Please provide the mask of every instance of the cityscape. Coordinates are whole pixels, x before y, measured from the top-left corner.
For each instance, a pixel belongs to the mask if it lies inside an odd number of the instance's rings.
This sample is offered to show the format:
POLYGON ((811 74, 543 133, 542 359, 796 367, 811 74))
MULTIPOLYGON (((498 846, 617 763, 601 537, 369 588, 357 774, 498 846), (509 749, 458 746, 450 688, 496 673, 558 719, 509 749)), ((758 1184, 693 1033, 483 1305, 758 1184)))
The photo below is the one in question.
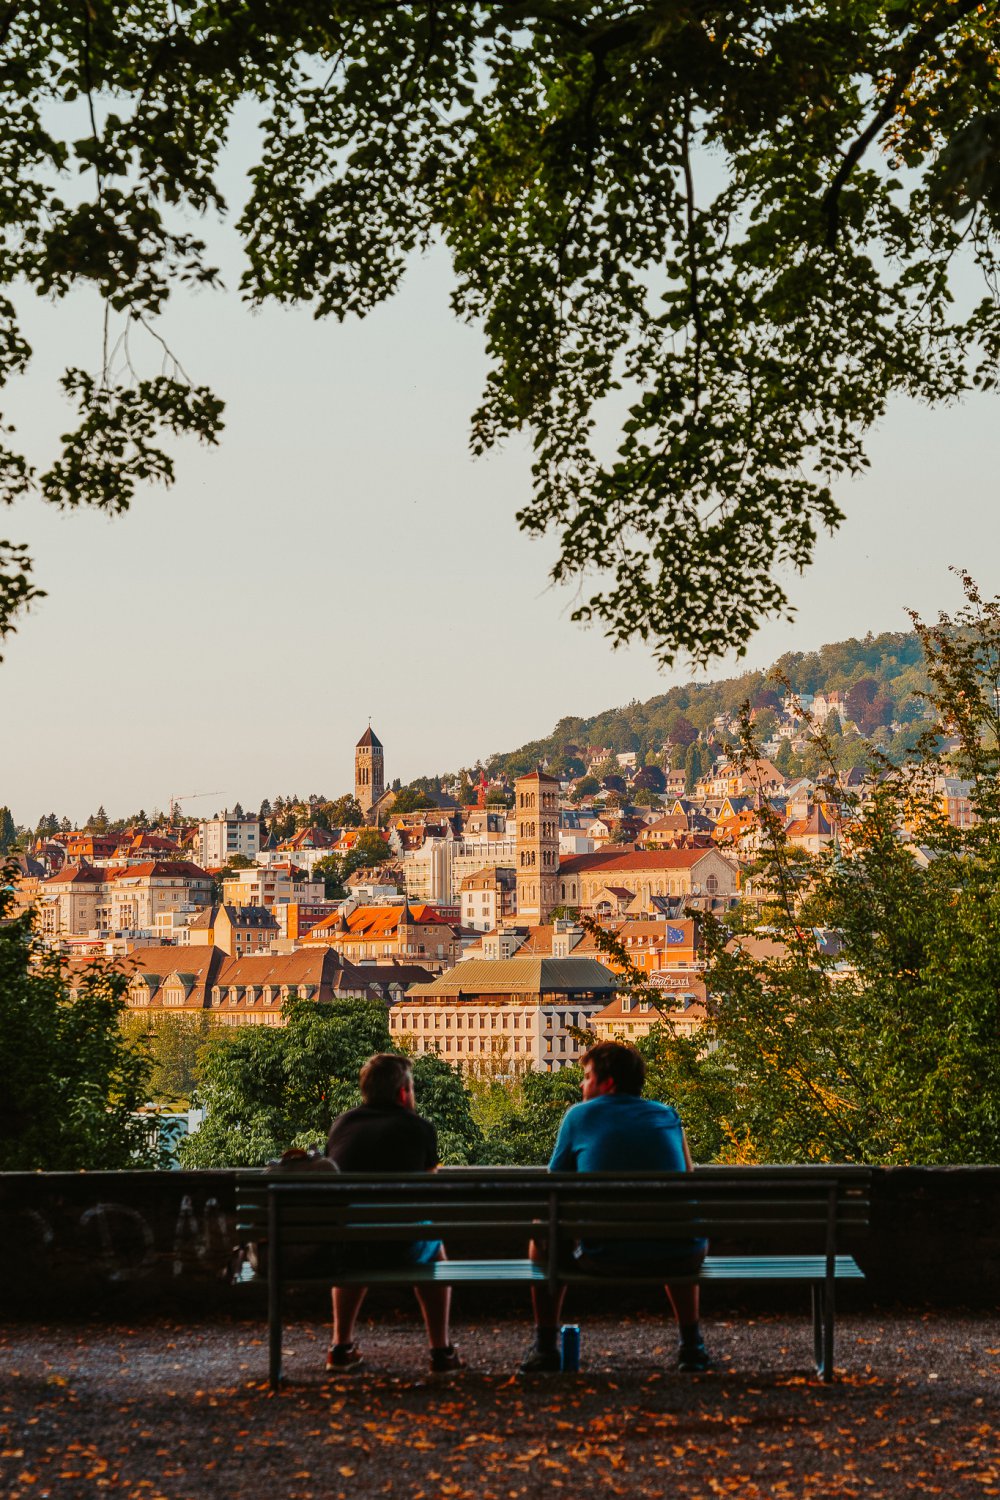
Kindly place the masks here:
MULTIPOLYGON (((32 912, 41 943, 64 958, 75 981, 94 963, 114 958, 128 976, 127 1005, 146 1020, 203 1015, 219 1026, 281 1026, 287 1000, 374 1000, 386 1005, 393 1043, 414 1054, 432 1053, 473 1079, 496 1080, 571 1066, 591 1039, 645 1038, 655 1026, 690 1038, 704 1025, 708 1003, 702 933, 704 915, 724 924, 737 910, 745 947, 775 894, 759 877, 761 842, 771 818, 786 849, 815 859, 843 849, 848 806, 867 795, 873 773, 852 765, 836 783, 790 769, 790 756, 810 756, 823 742, 866 744, 860 732, 895 710, 870 676, 853 687, 799 694, 761 689, 749 722, 769 735, 756 755, 735 753, 739 716, 718 712, 702 734, 682 715, 674 720, 673 738, 646 751, 570 742, 525 775, 483 769, 406 787, 391 781, 391 755, 370 724, 354 746, 354 793, 245 810, 238 805, 206 817, 184 816, 180 800, 146 825, 110 829, 102 809, 83 830, 58 826, 54 814, 34 836, 19 838, 16 902, 32 912), (631 997, 624 969, 644 982, 641 996, 631 997)), ((973 786, 945 764, 933 777, 933 794, 945 823, 958 830, 974 823, 973 786)), ((816 933, 829 950, 837 935, 816 933)))
POLYGON ((0 1252, 0 1495, 21 1500, 552 1500, 579 1490, 630 1500, 978 1500, 1000 1494, 1000 513, 1000 10, 995 1, 357 0, 7 0, 0 10, 0 1252))

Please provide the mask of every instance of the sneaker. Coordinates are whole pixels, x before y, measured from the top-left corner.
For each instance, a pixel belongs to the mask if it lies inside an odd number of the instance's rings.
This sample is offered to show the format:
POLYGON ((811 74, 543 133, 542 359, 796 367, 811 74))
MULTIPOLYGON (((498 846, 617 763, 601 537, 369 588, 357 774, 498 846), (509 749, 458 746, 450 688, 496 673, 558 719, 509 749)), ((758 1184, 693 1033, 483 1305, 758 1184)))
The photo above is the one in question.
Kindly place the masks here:
POLYGON ((680 1372, 687 1373, 702 1373, 712 1368, 712 1362, 703 1341, 699 1340, 696 1344, 679 1346, 677 1367, 680 1372))
POLYGON ((358 1345, 353 1342, 349 1344, 331 1345, 328 1351, 325 1368, 328 1373, 343 1373, 356 1369, 363 1361, 363 1355, 358 1345))
POLYGON ((441 1348, 434 1348, 430 1350, 430 1373, 435 1374, 453 1373, 464 1369, 464 1363, 455 1347, 450 1344, 441 1348))
POLYGON ((519 1373, 525 1375, 555 1373, 561 1372, 562 1364, 560 1352, 557 1346, 542 1346, 536 1341, 532 1345, 519 1366, 519 1373))

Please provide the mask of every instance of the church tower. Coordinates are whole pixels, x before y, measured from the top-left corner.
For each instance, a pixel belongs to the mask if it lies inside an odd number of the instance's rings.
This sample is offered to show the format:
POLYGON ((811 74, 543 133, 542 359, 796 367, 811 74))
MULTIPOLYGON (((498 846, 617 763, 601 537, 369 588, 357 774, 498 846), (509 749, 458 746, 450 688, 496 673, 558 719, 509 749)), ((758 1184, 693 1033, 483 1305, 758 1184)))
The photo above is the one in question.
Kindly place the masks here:
POLYGON ((539 770, 519 778, 515 782, 515 810, 517 833, 517 914, 519 923, 544 924, 553 908, 558 904, 559 828, 559 782, 539 770))
POLYGON ((384 749, 370 725, 356 745, 355 760, 355 796, 367 822, 371 817, 373 809, 384 794, 384 749))

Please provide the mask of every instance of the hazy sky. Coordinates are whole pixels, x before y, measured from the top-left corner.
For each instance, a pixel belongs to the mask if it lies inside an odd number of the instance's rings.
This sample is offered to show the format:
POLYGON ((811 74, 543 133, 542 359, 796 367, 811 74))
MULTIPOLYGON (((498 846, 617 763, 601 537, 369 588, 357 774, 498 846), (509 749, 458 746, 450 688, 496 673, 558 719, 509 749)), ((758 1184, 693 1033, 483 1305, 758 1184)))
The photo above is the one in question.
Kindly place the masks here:
MULTIPOLYGON (((192 379, 210 384, 227 401, 227 427, 217 450, 179 444, 174 489, 149 489, 121 519, 24 503, 4 515, 4 536, 30 543, 45 598, 24 618, 0 665, 0 701, 7 729, 0 750, 0 799, 26 824, 50 809, 79 822, 103 802, 110 816, 167 805, 172 794, 212 793, 186 806, 195 815, 281 793, 337 795, 353 786, 353 746, 372 716, 391 779, 448 770, 546 733, 563 714, 590 714, 690 679, 691 670, 661 673, 643 647, 613 653, 599 632, 570 623, 573 597, 547 585, 554 547, 522 537, 513 518, 529 486, 528 444, 516 441, 484 461, 469 457, 467 432, 486 369, 480 333, 456 322, 448 309, 449 268, 442 254, 415 262, 401 294, 362 323, 316 323, 304 309, 250 313, 233 293, 179 295, 163 325, 192 379)), ((839 492, 848 523, 820 546, 817 565, 790 586, 797 620, 762 628, 744 664, 726 661, 706 676, 719 676, 850 635, 907 627, 906 605, 930 615, 959 601, 948 564, 969 566, 987 592, 1000 592, 1000 524, 996 504, 1000 432, 995 398, 934 412, 900 404, 872 438, 870 474, 839 492)), ((26 307, 34 370, 5 406, 40 461, 70 423, 55 381, 64 364, 99 365, 100 316, 96 300, 81 294, 62 304, 26 307)), ((219 240, 226 281, 235 287, 239 267, 229 241, 219 240)), ((147 370, 159 363, 149 348, 139 352, 147 370)))

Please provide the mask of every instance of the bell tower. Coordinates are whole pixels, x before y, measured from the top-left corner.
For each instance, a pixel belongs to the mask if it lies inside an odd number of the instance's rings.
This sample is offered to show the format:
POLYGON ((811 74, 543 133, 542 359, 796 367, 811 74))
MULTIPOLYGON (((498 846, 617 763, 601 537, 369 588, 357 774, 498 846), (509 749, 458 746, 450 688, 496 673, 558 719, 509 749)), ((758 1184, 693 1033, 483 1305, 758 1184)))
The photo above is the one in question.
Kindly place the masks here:
POLYGON ((517 915, 519 921, 535 925, 544 924, 553 908, 558 905, 559 827, 559 782, 541 771, 518 778, 515 783, 515 811, 517 831, 517 915))
POLYGON ((355 796, 367 821, 371 818, 372 811, 384 794, 384 748, 370 725, 357 744, 355 754, 355 796))

